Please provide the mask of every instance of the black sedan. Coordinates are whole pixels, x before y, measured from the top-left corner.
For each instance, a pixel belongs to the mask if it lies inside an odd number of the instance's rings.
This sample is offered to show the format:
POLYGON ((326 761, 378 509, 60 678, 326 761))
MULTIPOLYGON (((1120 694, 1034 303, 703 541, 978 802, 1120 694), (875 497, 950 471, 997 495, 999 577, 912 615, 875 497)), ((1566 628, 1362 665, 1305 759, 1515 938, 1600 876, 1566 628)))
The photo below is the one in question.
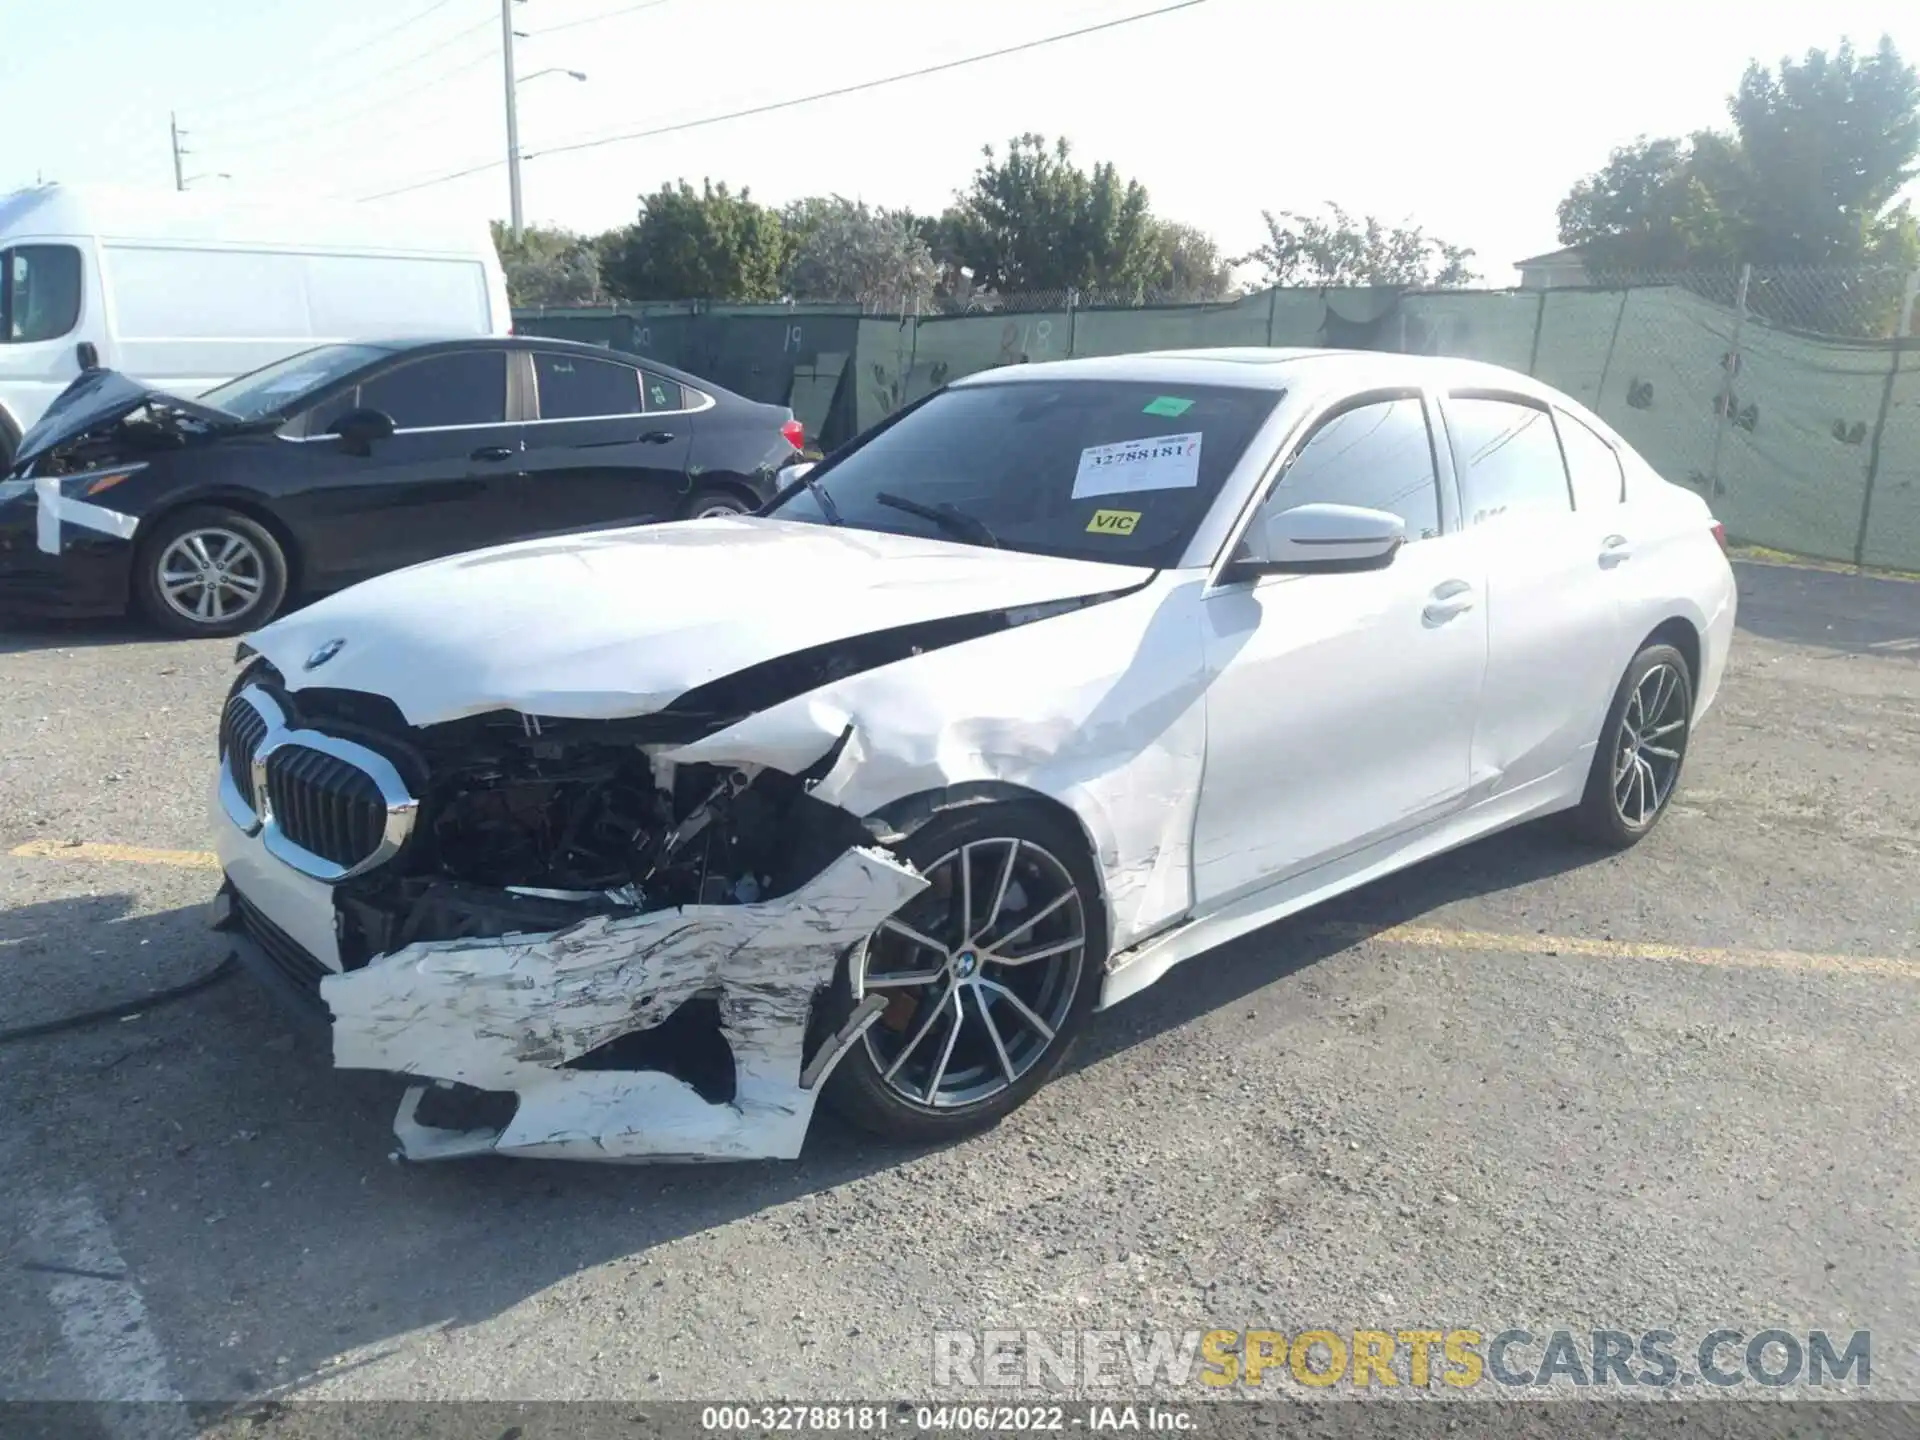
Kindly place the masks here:
POLYGON ((191 636, 233 635, 266 623, 289 597, 325 592, 411 563, 515 539, 671 519, 751 512, 776 493, 782 468, 800 457, 803 431, 789 409, 748 400, 662 365, 629 361, 597 347, 531 336, 476 340, 340 344, 309 349, 190 399, 159 393, 109 369, 83 373, 22 440, 8 479, 0 482, 0 614, 119 614, 131 603, 166 630, 191 636))

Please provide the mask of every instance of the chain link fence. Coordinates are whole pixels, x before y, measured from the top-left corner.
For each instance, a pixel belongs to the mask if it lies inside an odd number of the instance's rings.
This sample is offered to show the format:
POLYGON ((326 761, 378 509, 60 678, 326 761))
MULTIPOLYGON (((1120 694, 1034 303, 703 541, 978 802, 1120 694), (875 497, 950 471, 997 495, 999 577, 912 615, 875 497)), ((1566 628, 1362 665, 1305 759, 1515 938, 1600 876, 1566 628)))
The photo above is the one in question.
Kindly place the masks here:
POLYGON ((1581 287, 1512 290, 1272 289, 1197 304, 1190 296, 1104 296, 1075 291, 938 298, 918 313, 880 314, 861 304, 725 305, 689 302, 516 313, 519 330, 582 339, 679 366, 753 398, 791 405, 814 441, 828 449, 950 380, 996 366, 1154 350, 1233 346, 1324 346, 1478 358, 1533 375, 1591 406, 1669 478, 1698 488, 1737 540, 1811 557, 1920 572, 1920 272, 1743 267, 1716 272, 1600 274, 1581 287))

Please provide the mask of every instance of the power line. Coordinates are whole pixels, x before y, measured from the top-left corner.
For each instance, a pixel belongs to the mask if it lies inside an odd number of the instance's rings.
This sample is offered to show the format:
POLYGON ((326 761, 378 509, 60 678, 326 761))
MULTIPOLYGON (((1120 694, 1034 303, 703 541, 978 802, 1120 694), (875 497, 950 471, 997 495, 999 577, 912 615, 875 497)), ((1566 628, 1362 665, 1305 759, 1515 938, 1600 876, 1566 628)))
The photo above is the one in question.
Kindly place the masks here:
MULTIPOLYGON (((387 109, 396 102, 391 98, 382 96, 350 110, 330 113, 315 122, 295 126, 290 129, 272 130, 263 136, 250 134, 248 139, 234 143, 221 143, 221 153, 247 151, 272 146, 276 147, 320 129, 336 129, 344 122, 363 115, 387 109)), ((411 99, 472 70, 483 63, 498 63, 498 54, 490 50, 410 86, 406 98, 411 99)))
MULTIPOLYGON (((872 80, 684 122, 557 145, 522 155, 522 161, 675 133, 787 109, 907 81, 1029 51, 1198 6, 1207 0, 1179 0, 1172 4, 1002 48, 872 80)), ((505 160, 494 160, 363 197, 369 202, 444 183, 505 165, 505 160)))
MULTIPOLYGON (((403 70, 423 60, 432 58, 454 42, 494 26, 499 22, 491 17, 447 36, 431 48, 410 55, 383 69, 371 72, 350 85, 331 93, 330 98, 334 100, 361 92, 374 82, 403 70)), ((325 111, 317 111, 311 102, 298 102, 247 118, 244 124, 249 131, 262 121, 287 116, 315 114, 324 120, 325 111)), ((233 127, 244 122, 226 122, 233 127)))
MULTIPOLYGON (((320 58, 309 64, 306 73, 309 77, 318 68, 330 66, 370 48, 411 25, 427 18, 450 4, 453 0, 434 0, 424 8, 337 54, 320 58)), ((215 114, 228 107, 261 95, 282 91, 287 88, 285 82, 281 81, 262 85, 246 91, 220 98, 210 107, 215 114)))
POLYGON ((669 2, 667 0, 644 0, 640 3, 532 31, 528 38, 535 38, 572 29, 595 24, 625 15, 656 8, 669 2))

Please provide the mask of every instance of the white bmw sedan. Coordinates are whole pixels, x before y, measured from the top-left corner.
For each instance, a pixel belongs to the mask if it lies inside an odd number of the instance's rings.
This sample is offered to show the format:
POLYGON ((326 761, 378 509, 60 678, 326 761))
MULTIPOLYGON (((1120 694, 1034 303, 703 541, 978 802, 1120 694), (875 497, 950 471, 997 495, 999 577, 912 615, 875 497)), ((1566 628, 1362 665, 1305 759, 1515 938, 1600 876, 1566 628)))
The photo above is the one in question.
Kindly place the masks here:
POLYGON ((256 973, 327 1028, 336 1065, 407 1076, 395 1130, 415 1159, 486 1153, 631 1160, 796 1156, 822 1093, 852 1120, 894 1138, 944 1137, 993 1123, 1041 1086, 1089 1017, 1228 939, 1491 831, 1559 811, 1602 846, 1631 846, 1659 822, 1725 667, 1736 604, 1722 533, 1700 497, 1663 480, 1590 410, 1521 375, 1476 363, 1341 351, 1215 350, 1026 365, 974 375, 906 408, 795 480, 759 515, 534 539, 414 567, 326 599, 253 635, 222 719, 214 817, 226 876, 216 922, 256 973))

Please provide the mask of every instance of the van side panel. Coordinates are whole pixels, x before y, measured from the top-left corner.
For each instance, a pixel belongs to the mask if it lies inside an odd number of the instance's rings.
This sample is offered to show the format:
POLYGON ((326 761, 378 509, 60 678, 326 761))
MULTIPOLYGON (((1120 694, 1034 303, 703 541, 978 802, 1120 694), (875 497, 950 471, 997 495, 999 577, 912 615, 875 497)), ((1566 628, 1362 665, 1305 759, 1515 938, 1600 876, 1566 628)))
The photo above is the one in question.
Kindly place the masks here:
POLYGON ((191 395, 308 346, 351 339, 482 335, 491 330, 486 267, 479 258, 306 253, 234 248, 197 248, 110 242, 103 246, 103 270, 112 298, 120 370, 158 388, 191 395))

